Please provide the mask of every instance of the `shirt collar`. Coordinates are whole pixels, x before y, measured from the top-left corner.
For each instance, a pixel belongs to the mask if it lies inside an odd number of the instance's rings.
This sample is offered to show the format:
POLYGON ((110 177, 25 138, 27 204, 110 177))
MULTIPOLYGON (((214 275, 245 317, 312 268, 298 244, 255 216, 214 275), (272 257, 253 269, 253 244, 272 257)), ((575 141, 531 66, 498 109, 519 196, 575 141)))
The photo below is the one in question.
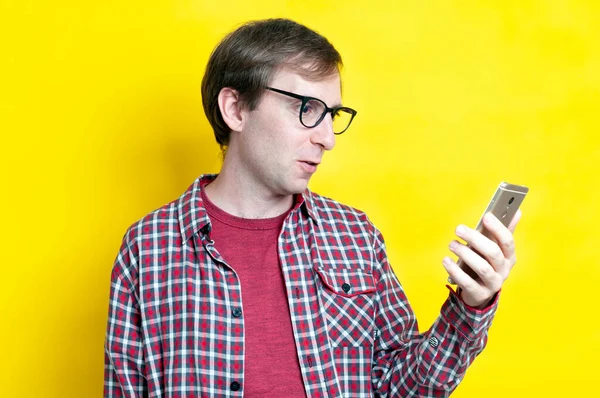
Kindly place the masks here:
POLYGON ((210 221, 201 197, 201 191, 203 187, 216 178, 217 174, 205 174, 197 178, 194 182, 178 200, 177 206, 178 208, 178 219, 181 232, 183 238, 183 242, 187 242, 190 238, 203 228, 210 228, 210 221))
MULTIPOLYGON (((194 235, 204 228, 210 228, 210 220, 201 197, 201 191, 205 186, 216 178, 218 174, 204 174, 197 178, 191 186, 180 197, 177 201, 178 214, 178 218, 180 229, 184 242, 186 242, 194 235)), ((314 194, 307 188, 297 199, 292 211, 295 211, 301 207, 314 222, 319 223, 315 214, 314 207, 314 194)))
POLYGON ((297 205, 293 208, 295 209, 301 206, 305 210, 307 215, 317 224, 320 222, 316 216, 315 211, 314 198, 314 194, 307 188, 302 194, 300 198, 301 199, 297 201, 297 205))

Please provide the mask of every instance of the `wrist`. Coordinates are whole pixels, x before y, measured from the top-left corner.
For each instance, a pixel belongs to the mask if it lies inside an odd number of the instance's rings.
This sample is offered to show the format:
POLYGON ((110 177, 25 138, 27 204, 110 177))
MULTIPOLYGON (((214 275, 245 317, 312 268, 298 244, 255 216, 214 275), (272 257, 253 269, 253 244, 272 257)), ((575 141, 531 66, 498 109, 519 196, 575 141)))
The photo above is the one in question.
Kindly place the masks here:
POLYGON ((464 298, 464 292, 461 287, 457 287, 456 293, 459 298, 463 303, 472 308, 478 310, 483 310, 487 308, 495 302, 495 298, 498 293, 496 293, 491 297, 485 300, 481 301, 477 301, 469 297, 464 298))

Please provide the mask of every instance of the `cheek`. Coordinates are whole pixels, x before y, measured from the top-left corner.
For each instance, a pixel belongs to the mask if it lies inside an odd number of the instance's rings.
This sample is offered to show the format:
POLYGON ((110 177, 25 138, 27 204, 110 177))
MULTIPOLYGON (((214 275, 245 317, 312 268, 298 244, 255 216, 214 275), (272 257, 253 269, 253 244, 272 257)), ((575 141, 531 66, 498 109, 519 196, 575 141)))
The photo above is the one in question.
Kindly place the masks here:
POLYGON ((278 112, 274 112, 268 115, 261 115, 252 121, 248 128, 247 144, 249 149, 264 162, 267 162, 282 170, 289 167, 290 162, 292 162, 300 156, 301 150, 308 140, 306 132, 299 126, 293 126, 287 116, 278 112))
POLYGON ((294 157, 294 152, 300 145, 299 137, 300 138, 299 132, 291 128, 287 124, 279 123, 280 124, 272 123, 264 128, 260 137, 260 144, 266 156, 280 164, 286 163, 287 160, 294 157))

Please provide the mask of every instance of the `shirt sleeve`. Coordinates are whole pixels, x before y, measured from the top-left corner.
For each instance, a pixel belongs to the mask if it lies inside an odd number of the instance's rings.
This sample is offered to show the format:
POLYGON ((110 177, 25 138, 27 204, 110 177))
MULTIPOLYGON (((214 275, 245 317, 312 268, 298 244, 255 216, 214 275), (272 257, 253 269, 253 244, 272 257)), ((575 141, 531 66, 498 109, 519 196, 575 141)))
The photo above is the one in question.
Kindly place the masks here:
POLYGON ((144 377, 144 361, 140 312, 135 287, 137 283, 137 270, 136 254, 127 242, 127 236, 123 241, 112 271, 110 292, 108 321, 105 345, 105 360, 104 397, 143 397, 147 395, 146 379, 144 377))
POLYGON ((374 362, 372 370, 372 382, 374 391, 381 397, 447 397, 458 385, 464 376, 467 369, 487 343, 487 333, 497 308, 498 294, 490 306, 480 311, 468 306, 452 291, 442 307, 440 315, 428 331, 419 334, 417 321, 405 295, 404 291, 388 262, 383 238, 380 232, 375 229, 375 249, 378 268, 373 270, 377 285, 378 304, 376 318, 377 331, 374 346, 374 362))

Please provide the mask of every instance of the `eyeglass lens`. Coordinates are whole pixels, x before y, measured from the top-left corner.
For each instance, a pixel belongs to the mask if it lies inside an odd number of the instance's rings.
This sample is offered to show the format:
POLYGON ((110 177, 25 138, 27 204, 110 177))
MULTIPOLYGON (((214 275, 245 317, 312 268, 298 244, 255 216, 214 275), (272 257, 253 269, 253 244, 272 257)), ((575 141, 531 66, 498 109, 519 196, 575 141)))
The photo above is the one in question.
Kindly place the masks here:
MULTIPOLYGON (((324 103, 315 99, 311 99, 306 102, 300 112, 300 116, 302 124, 308 127, 313 127, 322 121, 322 114, 326 111, 326 107, 324 103)), ((352 118, 352 114, 344 109, 338 109, 333 116, 333 130, 337 135, 347 129, 352 118)))

